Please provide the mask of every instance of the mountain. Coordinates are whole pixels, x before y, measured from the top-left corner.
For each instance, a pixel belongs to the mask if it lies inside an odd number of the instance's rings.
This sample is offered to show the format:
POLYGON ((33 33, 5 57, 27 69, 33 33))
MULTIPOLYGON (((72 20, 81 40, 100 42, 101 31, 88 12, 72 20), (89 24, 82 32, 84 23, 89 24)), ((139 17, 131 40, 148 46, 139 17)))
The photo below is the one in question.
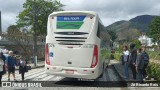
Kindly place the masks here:
POLYGON ((133 38, 137 37, 140 33, 141 32, 148 32, 149 30, 149 26, 156 16, 150 15, 140 15, 142 16, 138 16, 129 20, 130 21, 124 21, 124 20, 116 22, 106 27, 107 30, 111 30, 116 32, 118 36, 118 38, 127 38, 131 36, 127 33, 133 34, 131 35, 135 34, 137 34, 131 37, 133 38), (127 36, 128 35, 123 35, 125 34, 124 33, 129 35, 127 36))
POLYGON ((108 31, 109 30, 114 30, 116 32, 120 32, 125 30, 136 29, 137 29, 142 32, 148 32, 149 31, 149 27, 148 27, 151 23, 155 17, 156 16, 148 15, 140 15, 142 16, 138 16, 129 20, 130 21, 124 21, 124 20, 116 22, 106 27, 108 31))

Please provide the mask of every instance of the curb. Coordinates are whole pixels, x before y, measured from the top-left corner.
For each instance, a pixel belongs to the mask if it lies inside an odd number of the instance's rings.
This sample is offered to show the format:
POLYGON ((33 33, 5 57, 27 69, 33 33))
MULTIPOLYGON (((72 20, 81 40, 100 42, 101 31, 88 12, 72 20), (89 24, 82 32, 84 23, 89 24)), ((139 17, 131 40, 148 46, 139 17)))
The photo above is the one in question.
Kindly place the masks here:
MULTIPOLYGON (((120 75, 120 73, 116 67, 112 64, 111 65, 115 71, 122 81, 126 81, 123 77, 121 73, 120 75)), ((107 69, 108 63, 105 62, 107 66, 106 67, 107 69)), ((109 61, 110 63, 110 60, 109 61)))
POLYGON ((33 69, 44 67, 46 65, 40 65, 42 66, 30 67, 33 69))
POLYGON ((113 68, 122 81, 128 81, 123 78, 122 73, 121 75, 117 68, 113 65, 112 64, 113 68))

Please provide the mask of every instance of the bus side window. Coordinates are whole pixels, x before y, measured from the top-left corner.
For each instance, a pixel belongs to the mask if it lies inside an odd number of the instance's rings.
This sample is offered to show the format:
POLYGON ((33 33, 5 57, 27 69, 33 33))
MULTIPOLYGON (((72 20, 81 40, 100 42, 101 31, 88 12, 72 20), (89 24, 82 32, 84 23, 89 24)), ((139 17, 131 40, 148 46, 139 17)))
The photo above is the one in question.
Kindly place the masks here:
POLYGON ((99 22, 98 24, 98 28, 97 33, 97 37, 100 38, 100 27, 101 29, 99 22))

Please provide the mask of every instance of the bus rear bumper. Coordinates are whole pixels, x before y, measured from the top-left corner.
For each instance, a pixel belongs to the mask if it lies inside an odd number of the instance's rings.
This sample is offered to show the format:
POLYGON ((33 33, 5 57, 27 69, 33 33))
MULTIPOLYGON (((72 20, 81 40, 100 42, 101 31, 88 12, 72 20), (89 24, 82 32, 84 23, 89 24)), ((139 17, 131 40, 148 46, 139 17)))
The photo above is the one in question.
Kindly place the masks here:
POLYGON ((96 68, 81 68, 69 67, 59 66, 55 66, 45 65, 45 70, 46 74, 51 75, 56 75, 66 77, 76 78, 91 79, 97 79, 100 74, 99 75, 98 68, 94 67, 96 68))

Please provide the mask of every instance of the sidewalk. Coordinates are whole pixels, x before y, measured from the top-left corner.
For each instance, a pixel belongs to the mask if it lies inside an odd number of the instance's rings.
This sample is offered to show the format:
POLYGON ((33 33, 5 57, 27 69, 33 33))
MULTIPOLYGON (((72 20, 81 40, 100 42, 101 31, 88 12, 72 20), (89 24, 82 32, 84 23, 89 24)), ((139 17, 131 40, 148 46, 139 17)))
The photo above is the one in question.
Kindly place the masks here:
POLYGON ((30 65, 32 69, 42 67, 46 66, 45 65, 45 61, 44 61, 37 62, 37 64, 35 67, 34 63, 28 64, 29 65, 30 65))
MULTIPOLYGON (((115 60, 110 60, 110 62, 113 66, 115 70, 119 75, 122 81, 131 81, 135 81, 135 80, 133 80, 132 73, 131 69, 129 67, 129 79, 126 79, 124 73, 124 67, 119 61, 115 60)), ((157 81, 153 79, 155 78, 151 78, 148 80, 148 79, 144 81, 157 81)), ((137 73, 137 78, 136 82, 137 80, 138 82, 138 78, 139 78, 137 73)))
MULTIPOLYGON (((27 66, 31 66, 32 69, 43 67, 45 66, 45 61, 44 61, 37 62, 37 64, 35 67, 34 63, 28 64, 27 65, 27 66)), ((16 70, 18 70, 18 67, 16 67, 16 70)))
POLYGON ((124 72, 124 66, 122 65, 121 64, 119 61, 114 60, 110 60, 110 62, 113 66, 115 70, 119 75, 122 81, 127 81, 132 80, 132 73, 130 69, 129 70, 129 79, 125 79, 124 72))

